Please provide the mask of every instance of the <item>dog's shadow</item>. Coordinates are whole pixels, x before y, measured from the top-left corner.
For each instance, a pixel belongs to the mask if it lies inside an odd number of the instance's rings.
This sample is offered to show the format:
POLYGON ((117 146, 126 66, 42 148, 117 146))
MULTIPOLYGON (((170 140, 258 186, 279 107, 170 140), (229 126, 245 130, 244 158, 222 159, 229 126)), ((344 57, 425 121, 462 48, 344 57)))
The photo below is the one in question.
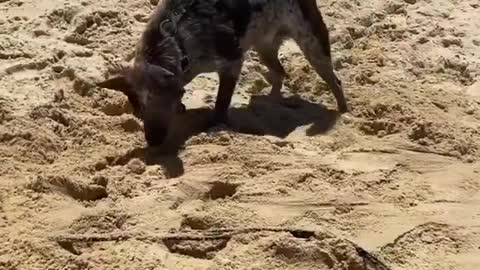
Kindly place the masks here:
MULTIPOLYGON (((312 124, 306 131, 306 136, 312 136, 328 132, 329 130, 333 128, 340 114, 336 111, 327 109, 325 106, 309 102, 297 97, 286 98, 281 101, 275 101, 267 96, 253 96, 247 107, 235 108, 230 109, 229 114, 230 123, 228 129, 235 132, 256 135, 272 135, 280 138, 284 138, 299 127, 312 124)), ((178 157, 179 152, 183 147, 186 141, 193 136, 208 131, 208 124, 212 114, 212 110, 205 108, 187 110, 184 114, 175 119, 171 134, 162 146, 147 148, 145 152, 145 162, 150 165, 157 164, 163 166, 169 178, 180 177, 184 172, 183 161, 178 157)), ((214 132, 215 128, 210 131, 214 132)))

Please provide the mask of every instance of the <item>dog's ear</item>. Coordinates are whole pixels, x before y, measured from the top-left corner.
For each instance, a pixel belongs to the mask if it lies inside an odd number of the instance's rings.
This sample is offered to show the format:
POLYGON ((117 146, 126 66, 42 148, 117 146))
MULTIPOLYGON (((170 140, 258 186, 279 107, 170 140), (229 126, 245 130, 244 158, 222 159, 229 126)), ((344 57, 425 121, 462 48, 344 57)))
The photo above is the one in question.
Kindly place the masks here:
POLYGON ((130 93, 132 91, 132 87, 126 76, 122 74, 123 75, 118 75, 96 84, 99 87, 115 90, 120 91, 126 94, 130 93))
POLYGON ((175 74, 159 65, 147 64, 147 69, 150 75, 154 76, 158 76, 164 78, 170 78, 175 76, 175 74))
POLYGON ((172 78, 173 80, 175 76, 175 74, 161 66, 157 65, 150 64, 146 64, 145 68, 146 74, 151 82, 154 82, 156 88, 157 87, 165 87, 165 86, 170 84, 172 78))

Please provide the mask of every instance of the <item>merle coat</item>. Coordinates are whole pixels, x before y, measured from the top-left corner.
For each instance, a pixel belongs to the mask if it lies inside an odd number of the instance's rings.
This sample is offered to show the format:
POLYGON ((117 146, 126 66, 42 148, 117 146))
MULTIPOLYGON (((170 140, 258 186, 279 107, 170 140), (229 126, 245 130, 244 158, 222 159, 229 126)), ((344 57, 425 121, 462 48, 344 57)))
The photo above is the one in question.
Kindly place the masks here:
POLYGON ((163 143, 174 114, 182 112, 184 107, 181 101, 185 86, 200 73, 217 72, 219 76, 219 85, 213 120, 214 123, 228 122, 227 113, 236 84, 241 70, 245 52, 250 49, 257 51, 261 61, 268 69, 267 79, 272 86, 271 95, 275 98, 279 98, 286 72, 278 59, 278 51, 284 40, 293 39, 299 46, 307 59, 314 69, 328 84, 336 99, 339 111, 344 113, 348 110, 341 83, 333 71, 328 29, 323 20, 315 0, 163 0, 158 5, 150 19, 136 49, 134 65, 120 74, 98 84, 101 87, 119 90, 127 95, 136 115, 144 121, 146 139, 150 146, 163 143))

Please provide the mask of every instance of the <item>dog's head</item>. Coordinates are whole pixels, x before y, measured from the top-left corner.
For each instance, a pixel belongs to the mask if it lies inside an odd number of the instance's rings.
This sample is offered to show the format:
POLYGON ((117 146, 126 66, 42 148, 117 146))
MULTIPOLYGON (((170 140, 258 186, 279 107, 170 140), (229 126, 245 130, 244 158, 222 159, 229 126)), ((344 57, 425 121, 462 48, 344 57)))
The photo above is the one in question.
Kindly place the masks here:
POLYGON ((176 114, 185 112, 185 107, 181 100, 185 92, 180 79, 173 73, 159 66, 147 63, 136 64, 132 67, 126 69, 119 74, 97 84, 100 87, 120 91, 126 95, 129 101, 132 106, 134 115, 144 121, 145 137, 149 145, 153 146, 162 144, 166 137, 172 120, 176 114))

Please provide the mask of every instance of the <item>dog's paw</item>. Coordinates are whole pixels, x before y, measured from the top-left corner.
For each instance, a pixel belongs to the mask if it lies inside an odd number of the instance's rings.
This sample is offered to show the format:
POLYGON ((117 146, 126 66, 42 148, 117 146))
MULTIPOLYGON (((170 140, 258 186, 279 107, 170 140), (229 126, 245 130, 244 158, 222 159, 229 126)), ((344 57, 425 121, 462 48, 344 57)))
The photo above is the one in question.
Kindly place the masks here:
POLYGON ((218 116, 213 116, 209 119, 207 129, 210 132, 215 132, 227 129, 231 127, 231 124, 229 118, 225 116, 220 116, 216 115, 218 116))
POLYGON ((349 112, 350 111, 349 107, 345 104, 342 104, 338 106, 338 110, 340 114, 344 114, 349 112))

